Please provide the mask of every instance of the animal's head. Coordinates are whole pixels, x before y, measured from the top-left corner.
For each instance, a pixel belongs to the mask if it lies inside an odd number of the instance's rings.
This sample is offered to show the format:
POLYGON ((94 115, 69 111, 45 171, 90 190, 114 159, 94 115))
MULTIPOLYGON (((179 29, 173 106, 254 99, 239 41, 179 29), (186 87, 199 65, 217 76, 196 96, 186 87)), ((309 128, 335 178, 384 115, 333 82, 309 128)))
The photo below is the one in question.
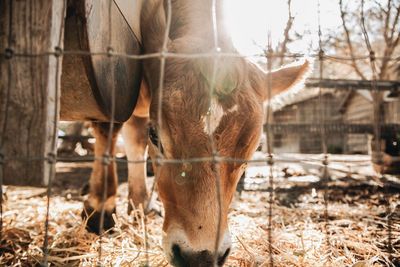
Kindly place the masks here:
MULTIPOLYGON (((158 191, 165 209, 163 245, 170 262, 177 266, 212 266, 213 262, 221 266, 230 252, 230 237, 227 220, 228 210, 238 181, 246 166, 243 161, 249 160, 258 146, 263 120, 263 105, 269 96, 268 87, 272 96, 288 89, 302 81, 310 68, 307 61, 268 74, 254 64, 242 58, 221 58, 217 63, 217 71, 213 72, 214 60, 209 58, 186 59, 182 58, 167 58, 165 62, 165 71, 161 96, 159 89, 160 68, 159 59, 145 61, 145 74, 152 93, 150 116, 153 124, 157 130, 162 150, 158 151, 168 162, 164 162, 158 169, 158 191), (216 156, 213 152, 217 153, 218 158, 239 160, 223 160, 219 161, 205 160, 216 156)), ((162 42, 158 36, 164 36, 165 16, 162 5, 155 5, 147 11, 151 16, 151 21, 142 30, 146 52, 155 52, 160 50, 162 42)), ((168 51, 172 53, 197 53, 210 49, 199 46, 205 43, 196 36, 186 35, 184 29, 180 28, 168 42, 168 51)))

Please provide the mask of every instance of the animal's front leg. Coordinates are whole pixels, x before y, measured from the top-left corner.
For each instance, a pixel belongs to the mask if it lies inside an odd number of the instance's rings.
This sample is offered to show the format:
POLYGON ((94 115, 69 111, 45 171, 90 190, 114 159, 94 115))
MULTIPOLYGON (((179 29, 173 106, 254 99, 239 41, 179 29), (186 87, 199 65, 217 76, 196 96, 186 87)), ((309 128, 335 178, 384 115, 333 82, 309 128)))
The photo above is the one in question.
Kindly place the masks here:
MULTIPOLYGON (((146 183, 146 165, 147 153, 148 123, 149 119, 146 117, 140 117, 132 115, 130 119, 125 123, 122 132, 124 140, 126 153, 128 160, 128 177, 129 197, 129 201, 133 203, 137 207, 141 204, 145 207, 148 200, 148 193, 146 183)), ((128 215, 132 210, 132 205, 128 204, 128 215)))
POLYGON ((111 160, 115 155, 115 146, 119 130, 121 129, 122 124, 114 124, 112 136, 110 145, 108 142, 108 138, 110 123, 101 123, 93 122, 94 135, 96 139, 95 148, 95 159, 89 183, 89 194, 88 198, 84 203, 84 209, 82 213, 82 218, 87 220, 87 229, 91 232, 100 233, 101 213, 104 206, 104 214, 103 229, 107 230, 113 227, 115 223, 111 215, 115 212, 115 200, 118 183, 116 167, 116 162, 111 160), (105 157, 106 155, 108 144, 109 146, 109 158, 105 157), (104 192, 106 181, 106 192, 104 192))

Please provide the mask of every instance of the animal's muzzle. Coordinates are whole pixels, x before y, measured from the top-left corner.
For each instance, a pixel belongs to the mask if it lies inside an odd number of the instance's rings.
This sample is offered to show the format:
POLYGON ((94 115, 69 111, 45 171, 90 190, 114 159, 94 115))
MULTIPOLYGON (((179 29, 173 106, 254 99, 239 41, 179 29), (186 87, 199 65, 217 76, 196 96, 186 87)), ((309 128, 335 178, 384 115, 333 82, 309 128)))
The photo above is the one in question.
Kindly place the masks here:
POLYGON ((227 249, 224 254, 215 257, 213 253, 209 251, 205 250, 198 252, 186 252, 181 249, 179 245, 175 244, 172 247, 172 259, 171 263, 177 267, 205 267, 222 266, 226 260, 230 252, 230 248, 227 249))

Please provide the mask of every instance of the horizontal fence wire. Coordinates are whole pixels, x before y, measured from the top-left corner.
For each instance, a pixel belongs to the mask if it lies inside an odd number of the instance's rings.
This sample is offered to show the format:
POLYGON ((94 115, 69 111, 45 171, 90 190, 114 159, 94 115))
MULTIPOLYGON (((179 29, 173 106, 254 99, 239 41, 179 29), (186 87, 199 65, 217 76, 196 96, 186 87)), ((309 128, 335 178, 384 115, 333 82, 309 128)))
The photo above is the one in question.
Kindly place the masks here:
MULTIPOLYGON (((193 53, 158 52, 139 55, 120 52, 112 50, 104 51, 95 51, 91 52, 83 50, 65 50, 57 48, 52 51, 45 51, 37 53, 24 53, 16 51, 9 47, 0 52, 0 56, 5 58, 20 57, 30 58, 31 57, 45 57, 49 56, 72 55, 90 56, 94 57, 101 56, 111 56, 137 60, 164 58, 180 58, 191 59, 212 58, 216 57, 223 58, 265 58, 266 57, 265 53, 259 53, 245 54, 221 52, 193 53)), ((274 52, 270 57, 275 58, 314 58, 318 59, 319 55, 314 53, 308 54, 301 54, 297 53, 291 54, 282 54, 274 52)), ((333 59, 345 61, 360 60, 369 60, 370 55, 358 56, 352 57, 333 55, 325 54, 324 57, 326 60, 333 59)), ((375 56, 376 60, 400 61, 400 56, 375 56)))
MULTIPOLYGON (((111 162, 127 163, 132 164, 139 164, 147 162, 151 163, 160 164, 171 164, 192 163, 211 162, 213 159, 213 157, 200 157, 196 158, 172 159, 159 159, 137 160, 130 160, 123 158, 118 158, 110 156, 106 159, 111 162)), ((275 162, 283 162, 281 163, 290 162, 301 162, 305 161, 314 162, 320 162, 323 154, 317 158, 315 154, 306 154, 302 153, 302 158, 300 159, 296 157, 290 156, 292 153, 274 153, 275 162)), ((87 162, 100 161, 104 160, 104 156, 102 157, 86 156, 67 156, 65 157, 58 157, 56 162, 65 163, 72 163, 87 162)), ((253 159, 249 160, 240 158, 235 158, 219 156, 215 156, 214 160, 219 163, 265 163, 265 159, 253 159)), ((368 162, 365 160, 354 160, 350 159, 345 161, 338 159, 332 159, 331 162, 342 162, 359 163, 363 163, 368 162)), ((47 161, 54 158, 46 157, 37 157, 30 160, 31 161, 47 161)), ((6 161, 21 160, 20 158, 10 158, 6 161)))

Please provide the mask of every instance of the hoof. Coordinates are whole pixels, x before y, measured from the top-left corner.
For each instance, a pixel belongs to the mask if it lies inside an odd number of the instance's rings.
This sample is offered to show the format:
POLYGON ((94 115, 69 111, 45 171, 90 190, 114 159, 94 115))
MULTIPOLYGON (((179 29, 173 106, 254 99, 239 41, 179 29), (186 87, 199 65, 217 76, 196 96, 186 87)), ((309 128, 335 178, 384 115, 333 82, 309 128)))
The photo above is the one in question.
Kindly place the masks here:
MULTIPOLYGON (((93 233, 100 234, 100 229, 101 211, 96 211, 91 207, 90 207, 85 204, 84 210, 82 211, 81 215, 82 219, 87 221, 86 225, 86 229, 90 232, 93 233)), ((112 214, 116 213, 116 209, 114 208, 111 212, 109 211, 105 211, 104 213, 103 230, 106 231, 114 227, 115 223, 112 214)))

